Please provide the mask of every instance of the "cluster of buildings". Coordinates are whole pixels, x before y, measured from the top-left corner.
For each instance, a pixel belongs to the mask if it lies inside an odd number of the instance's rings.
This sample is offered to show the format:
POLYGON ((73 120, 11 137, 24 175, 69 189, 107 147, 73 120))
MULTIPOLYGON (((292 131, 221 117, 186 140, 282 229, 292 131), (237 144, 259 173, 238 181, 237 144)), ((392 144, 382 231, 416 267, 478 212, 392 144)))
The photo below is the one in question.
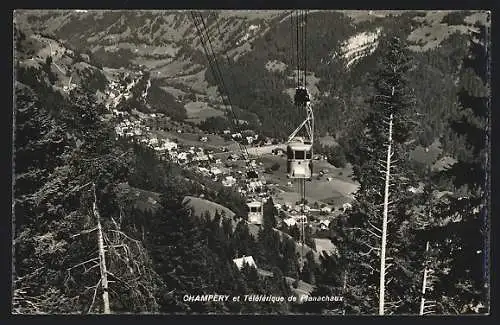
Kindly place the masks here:
MULTIPOLYGON (((147 118, 133 118, 130 113, 117 110, 118 109, 111 109, 112 114, 120 120, 115 126, 116 136, 130 139, 155 150, 160 158, 169 160, 184 166, 205 176, 210 178, 214 181, 220 182, 224 187, 233 187, 239 192, 244 195, 251 195, 258 192, 262 198, 266 195, 265 187, 267 182, 262 178, 253 179, 248 177, 247 172, 251 169, 255 170, 260 167, 255 161, 251 161, 248 166, 238 166, 231 163, 245 158, 238 155, 229 155, 224 159, 216 157, 215 151, 199 146, 188 146, 182 145, 168 138, 160 138, 152 132, 151 127, 147 125, 147 118)), ((156 118, 158 114, 148 114, 148 118, 156 118)))
MULTIPOLYGON (((270 196, 273 189, 263 177, 254 177, 264 174, 262 163, 257 164, 255 160, 247 161, 243 164, 237 162, 246 158, 242 155, 234 154, 216 154, 213 150, 204 148, 202 143, 208 142, 208 137, 200 136, 200 146, 186 146, 166 138, 159 138, 146 121, 160 117, 156 114, 141 114, 141 118, 134 118, 130 113, 119 111, 113 108, 111 111, 113 115, 119 118, 120 122, 114 126, 117 136, 131 139, 156 151, 159 157, 182 165, 186 168, 220 183, 225 187, 230 187, 248 198, 248 223, 260 225, 263 221, 263 205, 270 196), (258 171, 257 175, 250 176, 250 171, 258 171)), ((314 229, 324 230, 328 229, 333 209, 327 206, 315 209, 306 205, 302 207, 286 204, 275 204, 275 208, 279 211, 281 216, 278 224, 290 227, 303 224, 314 229), (306 217, 304 216, 321 215, 322 219, 306 217)), ((284 155, 283 149, 275 149, 272 154, 279 155, 284 155)), ((238 138, 238 135, 230 134, 234 138, 238 138)))
MULTIPOLYGON (((112 109, 117 107, 122 100, 127 100, 133 96, 132 90, 136 85, 144 76, 141 71, 136 74, 138 75, 133 75, 129 72, 124 72, 120 73, 119 78, 116 78, 120 81, 112 80, 110 81, 106 90, 105 91, 106 96, 109 100, 105 104, 108 109, 112 109)), ((148 79, 145 90, 142 92, 141 96, 145 97, 149 88, 151 84, 149 79, 148 79)))

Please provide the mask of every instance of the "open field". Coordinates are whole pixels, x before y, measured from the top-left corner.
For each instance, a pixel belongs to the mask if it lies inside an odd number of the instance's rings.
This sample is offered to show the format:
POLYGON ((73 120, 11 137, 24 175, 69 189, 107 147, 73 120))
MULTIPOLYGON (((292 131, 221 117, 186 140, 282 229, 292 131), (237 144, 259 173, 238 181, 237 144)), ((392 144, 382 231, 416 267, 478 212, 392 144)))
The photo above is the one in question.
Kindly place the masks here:
POLYGON ((198 101, 196 102, 190 102, 184 105, 187 115, 187 120, 195 123, 199 123, 205 120, 210 117, 220 116, 224 116, 224 112, 220 110, 214 108, 204 102, 198 101))
POLYGON ((323 251, 330 255, 336 253, 337 249, 333 244, 330 239, 326 238, 313 238, 316 248, 317 251, 320 255, 323 251))
POLYGON ((467 33, 471 30, 476 30, 476 28, 471 26, 467 26, 464 24, 472 24, 478 21, 485 23, 487 15, 486 12, 478 12, 465 17, 463 25, 455 25, 451 26, 445 23, 441 23, 444 17, 453 11, 439 10, 433 11, 426 11, 426 16, 422 17, 414 17, 415 20, 423 22, 423 26, 417 28, 408 36, 408 40, 423 45, 411 45, 410 48, 415 51, 426 51, 435 48, 451 35, 457 32, 462 33, 467 33))
POLYGON ((329 136, 318 137, 318 139, 317 139, 321 145, 334 147, 339 145, 337 141, 336 141, 334 137, 329 135, 329 136))
POLYGON ((364 10, 338 10, 353 19, 353 23, 359 23, 365 21, 370 21, 376 18, 386 17, 387 16, 392 15, 394 16, 399 15, 405 12, 405 10, 368 10, 370 11, 364 10))
MULTIPOLYGON (((342 168, 336 168, 326 161, 320 160, 313 161, 315 174, 312 180, 306 182, 306 197, 309 202, 316 202, 330 204, 337 206, 341 205, 352 200, 351 194, 356 191, 358 186, 350 177, 352 171, 350 167, 342 168), (317 173, 322 170, 328 172, 318 180, 317 173), (329 182, 326 177, 332 177, 329 182)), ((270 167, 275 163, 279 164, 280 168, 271 174, 264 174, 267 183, 277 184, 281 191, 277 195, 275 201, 290 202, 296 202, 299 198, 295 181, 288 179, 286 173, 286 158, 283 156, 265 155, 256 160, 262 162, 264 168, 270 167), (292 181, 292 187, 287 184, 292 181)))
POLYGON ((439 157, 443 151, 441 147, 439 140, 435 140, 429 147, 425 148, 421 146, 417 146, 410 154, 410 158, 424 164, 428 165, 432 165, 439 157))
POLYGON ((192 209, 194 214, 199 217, 203 216, 207 211, 213 219, 217 211, 220 213, 224 213, 226 218, 227 217, 231 218, 235 216, 235 213, 229 209, 221 205, 214 202, 199 198, 191 196, 186 196, 183 201, 186 206, 192 209))

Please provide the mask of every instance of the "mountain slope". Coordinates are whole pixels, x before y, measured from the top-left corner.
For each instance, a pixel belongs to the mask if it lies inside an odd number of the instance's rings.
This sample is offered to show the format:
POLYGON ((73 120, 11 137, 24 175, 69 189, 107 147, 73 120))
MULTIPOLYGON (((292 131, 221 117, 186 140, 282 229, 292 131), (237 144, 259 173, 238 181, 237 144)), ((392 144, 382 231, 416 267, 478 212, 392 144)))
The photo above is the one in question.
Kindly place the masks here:
MULTIPOLYGON (((445 151, 452 155, 458 145, 440 121, 446 121, 457 112, 456 96, 459 80, 463 77, 459 69, 467 47, 470 32, 476 30, 475 23, 489 24, 487 12, 473 11, 312 11, 308 14, 307 45, 309 74, 308 81, 313 97, 318 135, 333 135, 336 141, 350 137, 349 130, 353 130, 366 111, 365 100, 371 96, 370 82, 383 39, 388 35, 396 35, 407 39, 416 65, 412 72, 411 85, 418 99, 416 106, 422 129, 414 138, 424 147, 441 137, 445 151)), ((190 122, 199 123, 210 117, 225 116, 227 107, 223 105, 219 93, 222 89, 211 74, 189 11, 48 11, 22 10, 15 13, 16 24, 62 41, 68 47, 88 55, 89 59, 110 68, 123 68, 146 73, 161 101, 168 101, 166 112, 176 115, 178 119, 188 118, 190 122)), ((290 11, 203 11, 207 31, 214 49, 234 111, 254 129, 268 136, 285 139, 304 117, 293 106, 290 97, 294 90, 295 60, 295 31, 290 11)), ((142 106, 132 101, 129 106, 142 106)), ((156 110, 144 107, 144 111, 156 110)))

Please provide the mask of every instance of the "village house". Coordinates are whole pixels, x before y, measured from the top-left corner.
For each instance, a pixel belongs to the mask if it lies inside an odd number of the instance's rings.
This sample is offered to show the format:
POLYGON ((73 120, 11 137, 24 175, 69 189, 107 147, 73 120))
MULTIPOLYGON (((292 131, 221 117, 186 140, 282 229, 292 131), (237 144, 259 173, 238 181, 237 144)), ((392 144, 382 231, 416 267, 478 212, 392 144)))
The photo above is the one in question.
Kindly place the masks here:
POLYGON ((272 153, 275 155, 282 155, 284 154, 284 150, 280 148, 276 148, 272 150, 272 153))
POLYGON ((209 159, 209 158, 206 154, 202 152, 198 152, 195 158, 196 161, 208 161, 209 159))
POLYGON ((202 174, 207 175, 211 172, 206 168, 202 167, 198 167, 198 169, 202 174))
POLYGON ((347 212, 345 211, 352 209, 352 207, 351 203, 344 203, 342 207, 343 208, 343 212, 347 212))
POLYGON ((231 187, 232 186, 236 183, 236 179, 232 176, 226 176, 222 181, 223 186, 227 187, 231 187))
POLYGON ((214 166, 214 168, 213 166, 210 170, 210 173, 215 176, 219 175, 223 172, 220 169, 214 166))
POLYGON ((177 159, 180 161, 186 161, 188 159, 187 154, 186 152, 181 152, 177 155, 177 159))
POLYGON ((332 208, 328 206, 326 206, 322 208, 321 207, 320 212, 325 213, 330 213, 332 212, 332 208))
POLYGON ((327 230, 329 228, 330 220, 326 219, 325 220, 321 220, 319 223, 319 226, 321 230, 327 230))
POLYGON ((294 217, 296 221, 296 222, 300 224, 301 223, 306 224, 308 223, 307 218, 307 216, 303 215, 296 215, 298 216, 294 216, 294 217))
POLYGON ((285 224, 289 227, 295 226, 296 224, 296 219, 292 218, 286 218, 288 219, 284 219, 283 222, 285 224))
POLYGON ((158 144, 158 139, 155 137, 153 137, 149 139, 149 145, 153 146, 158 144))
POLYGON ((251 181, 247 183, 247 187, 250 192, 254 192, 258 189, 261 189, 263 185, 261 181, 260 180, 258 181, 251 181))
POLYGON ((262 209, 262 202, 258 201, 252 201, 254 202, 250 202, 247 204, 249 209, 248 216, 248 220, 250 223, 259 225, 262 224, 263 220, 262 209))
POLYGON ((252 267, 257 268, 257 266, 252 256, 244 256, 240 258, 233 259, 233 261, 236 265, 239 270, 240 270, 243 268, 244 264, 247 264, 252 267))

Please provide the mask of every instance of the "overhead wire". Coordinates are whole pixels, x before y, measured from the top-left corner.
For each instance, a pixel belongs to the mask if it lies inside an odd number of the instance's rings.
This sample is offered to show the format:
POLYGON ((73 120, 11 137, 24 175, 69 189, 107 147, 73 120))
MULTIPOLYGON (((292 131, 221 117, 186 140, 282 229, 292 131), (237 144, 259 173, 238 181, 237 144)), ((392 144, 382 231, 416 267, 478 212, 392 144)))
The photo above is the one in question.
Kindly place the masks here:
MULTIPOLYGON (((208 33, 208 29, 205 24, 205 22, 203 18, 200 13, 200 18, 207 35, 208 42, 210 49, 213 54, 215 66, 218 73, 219 73, 221 85, 223 89, 223 93, 226 95, 229 105, 229 110, 233 116, 233 122, 237 131, 241 134, 241 129, 239 125, 239 120, 233 108, 233 105, 223 78, 223 76, 213 49, 211 40, 208 33)), ((247 158, 245 159, 249 160, 249 154, 247 149, 245 145, 238 142, 240 149, 243 148, 244 153, 246 153, 247 158)))
POLYGON ((297 87, 301 86, 300 85, 300 60, 299 47, 300 49, 299 42, 299 24, 300 26, 299 19, 299 12, 296 12, 295 15, 295 23, 297 31, 297 87))
MULTIPOLYGON (((222 72, 217 60, 217 58, 210 39, 209 30, 206 25, 202 14, 198 12, 198 16, 197 18, 195 12, 192 12, 193 21, 197 30, 213 76, 215 80, 216 84, 220 86, 219 93, 223 103, 228 109, 232 116, 233 117, 228 119, 231 121, 235 129, 241 136, 242 132, 239 124, 239 120, 237 115, 233 108, 233 104, 224 80, 222 72)), ((251 173, 249 178, 254 178, 259 176, 250 162, 250 155, 245 144, 238 141, 236 141, 245 161, 247 162, 247 167, 251 173)), ((225 56, 229 68, 232 63, 225 52, 225 56)), ((219 33, 219 38, 221 35, 220 29, 216 19, 216 26, 219 33)))
MULTIPOLYGON (((192 12, 192 16, 201 41, 213 76, 214 76, 216 82, 221 88, 219 92, 224 105, 229 108, 229 111, 232 115, 232 120, 237 132, 241 134, 241 129, 239 126, 239 119, 234 111, 231 99, 224 81, 222 73, 215 54, 205 21, 201 13, 198 13, 199 17, 196 17, 195 12, 192 12)), ((249 154, 245 145, 237 141, 239 147, 243 154, 246 160, 249 160, 249 154)), ((226 57, 228 61, 230 60, 226 57)))
MULTIPOLYGON (((296 17, 295 22, 296 52, 296 60, 297 68, 296 72, 297 76, 296 81, 296 85, 297 89, 307 86, 307 10, 298 10, 294 13, 296 17)), ((300 236, 299 240, 301 244, 300 253, 300 268, 302 269, 304 261, 304 248, 306 240, 305 223, 307 219, 305 213, 306 191, 306 178, 297 179, 300 201, 299 201, 301 213, 300 226, 300 236)), ((293 14, 292 12, 291 22, 293 26, 293 14)), ((293 41, 292 43, 292 52, 293 50, 293 41)), ((292 33, 293 35, 293 27, 292 29, 292 33)))
MULTIPOLYGON (((294 21, 293 17, 295 10, 292 10, 290 13, 290 46, 291 44, 290 51, 290 56, 289 65, 290 67, 294 67, 296 66, 295 61, 295 56, 294 37, 294 21)), ((295 77, 294 80, 295 82, 295 77)))
POLYGON ((303 48, 304 54, 304 87, 308 86, 307 85, 307 10, 304 10, 304 50, 303 48))

